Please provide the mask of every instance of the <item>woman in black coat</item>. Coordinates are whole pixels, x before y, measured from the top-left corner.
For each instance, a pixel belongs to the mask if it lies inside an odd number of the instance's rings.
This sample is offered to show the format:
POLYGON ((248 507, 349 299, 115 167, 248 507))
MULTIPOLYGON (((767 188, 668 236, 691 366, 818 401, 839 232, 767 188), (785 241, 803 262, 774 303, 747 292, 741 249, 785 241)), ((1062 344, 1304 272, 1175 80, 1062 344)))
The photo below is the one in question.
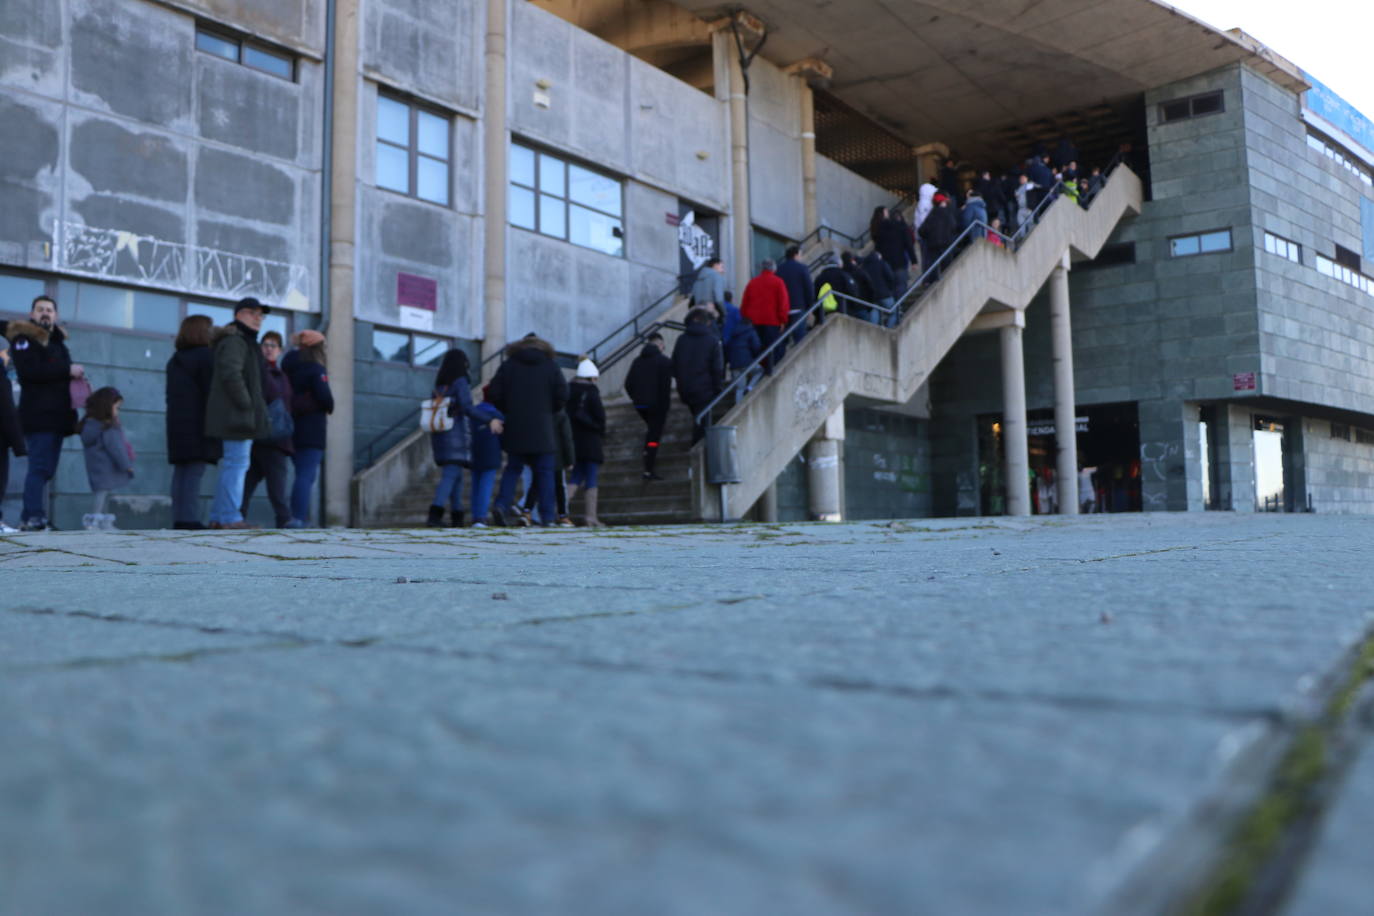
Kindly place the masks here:
POLYGON ((11 449, 16 457, 26 456, 26 446, 13 397, 13 391, 8 371, 9 361, 9 354, 2 337, 0 339, 0 412, 0 534, 17 533, 18 529, 14 529, 3 522, 3 495, 6 491, 8 480, 9 454, 11 449))
POLYGON ((166 440, 168 461, 174 468, 171 488, 173 528, 185 530, 197 530, 205 527, 200 520, 200 484, 207 465, 217 463, 222 455, 222 442, 204 435, 206 412, 213 368, 213 353, 209 345, 214 322, 207 316, 193 315, 183 319, 175 343, 176 350, 166 366, 166 440))
POLYGON ((578 366, 575 379, 570 383, 566 412, 571 421, 575 458, 575 463, 567 488, 566 502, 570 508, 579 487, 583 488, 586 507, 585 520, 587 527, 604 527, 597 517, 599 492, 598 488, 599 466, 604 462, 603 439, 606 432, 606 419, 604 407, 597 386, 599 371, 591 359, 583 359, 578 366))

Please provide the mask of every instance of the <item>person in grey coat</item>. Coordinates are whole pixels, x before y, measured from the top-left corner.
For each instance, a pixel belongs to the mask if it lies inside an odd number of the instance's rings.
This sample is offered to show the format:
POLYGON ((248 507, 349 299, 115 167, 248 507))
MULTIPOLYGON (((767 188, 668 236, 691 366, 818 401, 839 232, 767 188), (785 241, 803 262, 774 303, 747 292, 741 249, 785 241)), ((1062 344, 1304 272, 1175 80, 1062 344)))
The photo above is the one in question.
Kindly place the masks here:
POLYGON ((80 433, 89 483, 93 494, 92 512, 83 517, 83 527, 89 530, 114 530, 114 515, 105 511, 109 491, 127 486, 134 476, 134 453, 125 436, 119 421, 119 409, 123 399, 119 391, 112 387, 103 387, 90 395, 86 405, 86 414, 81 423, 80 433))
POLYGON ((694 281, 691 293, 692 302, 696 306, 714 306, 717 316, 722 315, 725 290, 725 279, 723 263, 719 257, 711 257, 699 270, 694 281))

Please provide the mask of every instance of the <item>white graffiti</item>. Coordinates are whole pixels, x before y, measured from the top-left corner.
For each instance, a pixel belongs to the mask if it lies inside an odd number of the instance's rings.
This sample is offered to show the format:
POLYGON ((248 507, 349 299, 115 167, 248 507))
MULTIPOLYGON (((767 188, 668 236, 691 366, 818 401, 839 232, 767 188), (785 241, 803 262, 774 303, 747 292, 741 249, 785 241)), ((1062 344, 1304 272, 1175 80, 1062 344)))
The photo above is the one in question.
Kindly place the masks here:
POLYGON ((683 253, 694 269, 702 266, 714 253, 714 241, 708 233, 695 224, 695 211, 690 211, 680 219, 679 227, 679 243, 683 253))
POLYGON ((54 227, 54 256, 57 268, 73 273, 224 298, 252 296, 299 311, 309 307, 310 273, 304 265, 253 257, 189 244, 170 242, 121 230, 97 228, 65 220, 54 227))
POLYGON ((798 410, 804 412, 811 411, 825 406, 828 385, 822 383, 811 385, 802 383, 797 386, 794 397, 795 405, 798 410))

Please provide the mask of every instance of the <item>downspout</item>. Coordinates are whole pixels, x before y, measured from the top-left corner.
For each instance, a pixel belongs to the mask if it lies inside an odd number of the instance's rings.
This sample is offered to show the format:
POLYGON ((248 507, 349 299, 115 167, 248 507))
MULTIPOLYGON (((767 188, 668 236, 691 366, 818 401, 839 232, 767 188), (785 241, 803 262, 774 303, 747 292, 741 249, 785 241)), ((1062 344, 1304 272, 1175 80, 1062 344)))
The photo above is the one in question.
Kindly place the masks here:
POLYGON ((322 148, 320 245, 318 272, 321 322, 320 331, 327 335, 329 327, 329 312, 326 305, 330 297, 329 264, 331 236, 332 198, 331 194, 333 169, 332 163, 334 106, 333 91, 334 83, 333 64, 335 53, 335 35, 336 0, 326 0, 325 43, 323 94, 323 125, 322 148))

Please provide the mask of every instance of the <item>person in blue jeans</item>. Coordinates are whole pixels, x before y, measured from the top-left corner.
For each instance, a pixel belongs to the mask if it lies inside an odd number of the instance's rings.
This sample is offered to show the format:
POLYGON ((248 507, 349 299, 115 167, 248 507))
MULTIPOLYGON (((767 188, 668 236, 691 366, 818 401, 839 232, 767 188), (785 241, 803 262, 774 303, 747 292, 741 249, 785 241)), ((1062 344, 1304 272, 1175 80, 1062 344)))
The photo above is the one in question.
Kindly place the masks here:
POLYGON ((244 482, 249 465, 252 441, 269 436, 270 429, 263 389, 265 365, 257 340, 263 318, 270 310, 255 298, 246 297, 236 304, 234 321, 215 331, 212 337, 213 368, 209 394, 206 402, 204 435, 221 440, 223 449, 209 523, 211 529, 247 529, 255 527, 244 521, 241 511, 244 482))
POLYGON ((470 504, 474 528, 486 528, 496 477, 502 466, 501 434, 504 428, 504 415, 491 403, 484 401, 475 405, 469 422, 471 445, 471 499, 470 504))
POLYGON ((76 421, 70 391, 71 380, 84 378, 84 367, 73 363, 67 347, 65 333, 58 325, 57 302, 44 294, 31 301, 30 321, 12 320, 0 328, 0 333, 11 341, 11 357, 21 388, 19 416, 28 457, 28 465, 24 488, 21 526, 24 531, 40 531, 50 527, 47 509, 47 485, 56 475, 64 438, 75 433, 76 421))
POLYGON ((538 498, 540 524, 546 526, 555 518, 554 475, 556 449, 555 414, 562 410, 568 398, 568 384, 556 362, 552 345, 532 334, 507 346, 506 357, 487 388, 489 401, 505 415, 502 445, 508 457, 497 498, 492 508, 492 519, 503 527, 509 519, 515 525, 525 524, 513 509, 515 487, 526 465, 533 469, 533 482, 538 498))
MULTIPOLYGON (((469 378, 470 362, 466 352, 453 348, 444 355, 435 382, 434 397, 449 399, 448 415, 454 419, 451 429, 430 433, 433 458, 441 470, 441 477, 428 512, 427 527, 443 527, 445 506, 450 510, 450 527, 462 527, 463 518, 462 499, 462 472, 465 467, 472 468, 472 431, 469 421, 477 418, 471 394, 469 378)), ((473 521, 482 519, 486 510, 479 517, 474 506, 473 521)))
POLYGON ((305 330, 295 335, 297 346, 281 361, 293 391, 294 432, 293 436, 295 476, 290 497, 291 520, 286 528, 305 528, 309 523, 311 498, 318 476, 326 441, 326 417, 335 409, 326 369, 325 337, 317 331, 305 330))

